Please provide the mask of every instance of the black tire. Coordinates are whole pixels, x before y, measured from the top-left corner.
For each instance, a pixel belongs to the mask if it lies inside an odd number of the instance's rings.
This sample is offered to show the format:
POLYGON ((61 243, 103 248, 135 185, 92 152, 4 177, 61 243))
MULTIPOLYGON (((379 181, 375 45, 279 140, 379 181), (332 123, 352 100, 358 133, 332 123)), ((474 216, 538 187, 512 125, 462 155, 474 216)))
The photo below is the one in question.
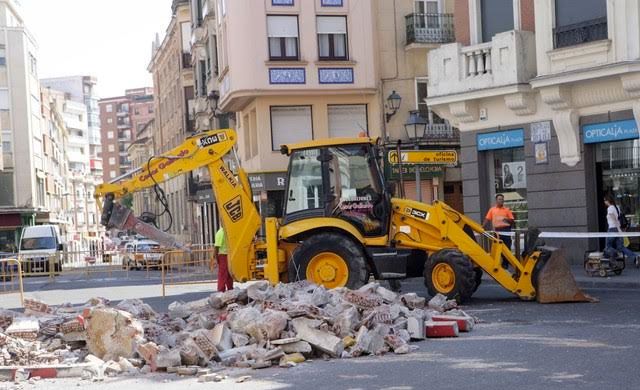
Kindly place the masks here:
POLYGON ((467 301, 472 295, 476 286, 476 274, 472 263, 469 257, 457 250, 445 249, 436 252, 428 258, 425 265, 424 278, 424 282, 430 295, 434 296, 439 293, 447 296, 448 299, 454 299, 460 303, 467 301), (440 264, 447 264, 453 271, 455 276, 455 280, 452 288, 448 291, 440 291, 434 283, 432 279, 433 271, 440 264))
POLYGON ((290 282, 307 279, 307 268, 314 257, 319 254, 324 253, 331 253, 340 257, 346 264, 348 271, 348 276, 345 287, 352 289, 356 289, 367 283, 369 275, 366 264, 365 256, 361 246, 357 244, 352 240, 338 233, 320 233, 312 236, 303 241, 294 252, 291 260, 288 265, 288 273, 290 282))
POLYGON ((482 281, 483 271, 480 267, 474 267, 474 279, 475 283, 472 294, 473 293, 475 293, 478 289, 482 281))

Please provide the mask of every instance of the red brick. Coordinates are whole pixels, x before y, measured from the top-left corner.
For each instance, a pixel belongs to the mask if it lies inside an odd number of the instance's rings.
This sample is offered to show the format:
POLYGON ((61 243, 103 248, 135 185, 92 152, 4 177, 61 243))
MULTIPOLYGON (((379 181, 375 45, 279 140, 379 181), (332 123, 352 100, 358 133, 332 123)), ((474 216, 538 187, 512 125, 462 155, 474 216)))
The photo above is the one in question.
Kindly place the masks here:
POLYGON ((455 321, 458 325, 459 331, 464 332, 468 332, 472 330, 474 325, 474 320, 470 317, 465 317, 445 315, 437 315, 432 317, 432 321, 436 322, 440 322, 455 321))
POLYGON ((444 322, 429 322, 425 323, 426 335, 428 338, 451 337, 458 337, 459 333, 457 322, 453 321, 448 321, 444 322))

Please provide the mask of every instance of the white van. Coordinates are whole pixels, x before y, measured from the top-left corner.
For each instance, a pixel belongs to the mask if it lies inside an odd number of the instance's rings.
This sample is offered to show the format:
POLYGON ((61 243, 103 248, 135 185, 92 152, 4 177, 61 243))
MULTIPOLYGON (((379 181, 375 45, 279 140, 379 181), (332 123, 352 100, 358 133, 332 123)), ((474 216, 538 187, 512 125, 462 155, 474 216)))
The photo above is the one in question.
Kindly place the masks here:
POLYGON ((49 258, 55 259, 54 266, 54 272, 61 272, 61 260, 60 253, 63 249, 63 243, 60 236, 59 227, 56 225, 38 225, 36 226, 28 226, 23 229, 19 247, 19 254, 23 260, 23 272, 28 273, 45 273, 49 272, 49 258))
POLYGON ((123 252, 123 267, 126 268, 140 270, 146 267, 153 267, 160 269, 163 255, 160 244, 154 241, 144 239, 142 240, 138 240, 131 242, 125 244, 123 252))

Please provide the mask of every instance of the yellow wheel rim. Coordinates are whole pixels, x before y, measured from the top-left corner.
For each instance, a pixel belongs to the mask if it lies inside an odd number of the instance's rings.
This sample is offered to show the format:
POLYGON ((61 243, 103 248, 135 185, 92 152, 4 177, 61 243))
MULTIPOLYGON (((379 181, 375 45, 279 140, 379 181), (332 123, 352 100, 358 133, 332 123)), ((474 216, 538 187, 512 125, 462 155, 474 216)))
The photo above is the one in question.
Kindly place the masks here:
POLYGON ((340 256, 331 252, 322 252, 313 257, 309 263, 306 270, 306 278, 316 284, 321 285, 327 288, 345 287, 349 277, 349 272, 347 262, 340 256))
POLYGON ((449 264, 445 263, 439 263, 433 268, 432 273, 432 280, 433 284, 437 291, 443 294, 448 294, 454 289, 455 285, 455 273, 453 268, 449 264))

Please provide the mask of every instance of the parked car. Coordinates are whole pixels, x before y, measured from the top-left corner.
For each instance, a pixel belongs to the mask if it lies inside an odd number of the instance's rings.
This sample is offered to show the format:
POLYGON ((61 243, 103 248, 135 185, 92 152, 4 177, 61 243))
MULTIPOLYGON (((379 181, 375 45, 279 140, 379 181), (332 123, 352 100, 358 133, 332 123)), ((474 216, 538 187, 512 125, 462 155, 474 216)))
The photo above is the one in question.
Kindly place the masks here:
POLYGON ((157 242, 149 240, 138 240, 127 243, 124 248, 123 259, 123 266, 132 269, 139 270, 148 267, 154 267, 159 268, 161 264, 163 253, 160 251, 161 247, 157 242))
POLYGON ((23 229, 19 246, 19 254, 22 259, 23 272, 29 274, 40 273, 45 274, 49 272, 51 262, 50 259, 53 259, 54 272, 61 272, 62 267, 60 254, 63 249, 63 244, 57 225, 37 225, 35 226, 28 226, 23 229))

